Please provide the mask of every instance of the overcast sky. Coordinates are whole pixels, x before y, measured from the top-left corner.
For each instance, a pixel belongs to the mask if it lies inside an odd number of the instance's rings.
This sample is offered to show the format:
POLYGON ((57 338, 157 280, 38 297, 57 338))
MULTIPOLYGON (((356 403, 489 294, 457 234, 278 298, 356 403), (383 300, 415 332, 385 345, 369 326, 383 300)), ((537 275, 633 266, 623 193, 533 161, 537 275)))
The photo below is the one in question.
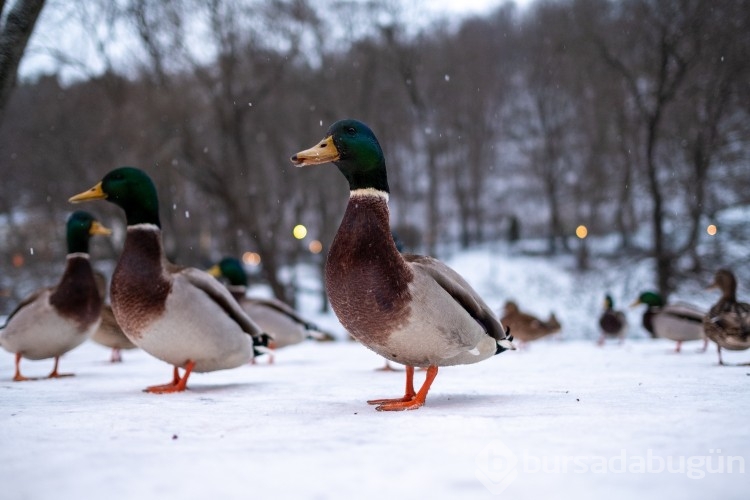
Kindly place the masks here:
MULTIPOLYGON (((48 2, 42 13, 19 70, 21 78, 32 78, 40 73, 54 73, 59 71, 65 80, 73 80, 99 73, 103 70, 104 64, 95 47, 97 39, 106 43, 108 52, 117 66, 125 65, 136 56, 128 44, 117 40, 128 40, 130 36, 127 32, 111 34, 104 27, 96 30, 84 30, 76 20, 82 4, 62 2, 48 2), (66 62, 60 63, 63 58, 66 62)), ((491 11, 504 2, 500 0, 432 0, 417 2, 407 2, 407 9, 417 10, 415 17, 422 20, 426 23, 442 15, 480 15, 491 11), (423 10, 431 15, 421 15, 423 10)), ((92 9, 88 11, 92 19, 97 18, 92 9)), ((522 5, 529 0, 516 0, 516 4, 522 5)))

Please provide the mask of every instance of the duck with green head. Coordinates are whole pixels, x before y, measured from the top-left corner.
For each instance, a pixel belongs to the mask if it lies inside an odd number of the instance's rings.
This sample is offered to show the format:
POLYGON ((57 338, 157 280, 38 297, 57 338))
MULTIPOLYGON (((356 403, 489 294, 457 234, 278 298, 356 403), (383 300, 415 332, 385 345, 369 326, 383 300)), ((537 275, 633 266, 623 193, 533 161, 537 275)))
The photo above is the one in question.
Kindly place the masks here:
POLYGON ((329 252, 325 270, 326 290, 333 309, 341 323, 353 337, 386 359, 406 366, 406 391, 402 398, 367 401, 379 410, 409 410, 422 407, 440 366, 475 363, 514 347, 510 336, 487 305, 462 277, 443 263, 431 257, 399 253, 392 236, 389 219, 389 188, 383 152, 373 132, 364 124, 355 120, 342 120, 331 125, 324 139, 313 147, 295 154, 290 161, 299 166, 334 163, 349 183, 350 195, 346 210, 329 252), (426 380, 418 392, 413 389, 414 367, 427 367, 426 380))
POLYGON ((130 340, 143 350, 173 366, 173 380, 167 384, 148 387, 146 392, 161 393, 178 392, 186 389, 188 378, 192 371, 205 372, 236 367, 250 361, 253 356, 255 344, 264 342, 262 331, 242 310, 226 289, 207 273, 196 268, 175 266, 166 260, 163 249, 156 188, 148 175, 141 170, 131 167, 121 167, 110 172, 92 188, 70 198, 70 202, 104 199, 124 209, 127 221, 127 233, 124 246, 112 277, 110 291, 112 309, 117 322, 130 340), (181 377, 177 368, 183 368, 186 372, 181 377))
MULTIPOLYGON (((720 365, 725 365, 721 353, 722 348, 736 351, 750 349, 750 304, 737 301, 736 293, 737 283, 735 276, 729 269, 719 269, 715 274, 713 282, 709 285, 709 289, 719 288, 722 293, 721 297, 710 309, 703 319, 703 324, 707 338, 716 343, 718 356, 720 365)), ((746 366, 750 363, 746 363, 741 366, 746 366)))
POLYGON ((207 272, 217 278, 223 278, 228 281, 227 288, 247 314, 258 324, 261 329, 273 338, 269 343, 269 348, 280 348, 300 343, 309 338, 317 340, 333 340, 331 335, 321 331, 317 326, 303 318, 292 307, 279 300, 246 296, 248 283, 246 274, 242 264, 238 259, 231 257, 225 257, 218 263, 210 268, 207 272))
POLYGON ((640 294, 637 300, 631 304, 631 308, 644 303, 647 307, 642 318, 642 323, 645 329, 651 334, 652 338, 665 338, 676 342, 675 352, 681 352, 681 346, 684 341, 703 340, 704 344, 702 350, 705 351, 707 343, 702 324, 704 312, 695 306, 684 303, 667 304, 661 295, 655 292, 648 291, 640 294))
POLYGON ((54 367, 48 378, 70 376, 58 372, 59 357, 73 349, 89 338, 99 325, 102 300, 98 291, 89 257, 89 238, 94 235, 107 235, 111 232, 99 223, 88 212, 76 211, 69 216, 66 226, 67 252, 66 267, 60 280, 56 286, 38 290, 23 300, 8 317, 5 327, 0 333, 0 344, 6 350, 15 354, 15 381, 32 380, 20 374, 20 358, 35 360, 54 358, 54 367))

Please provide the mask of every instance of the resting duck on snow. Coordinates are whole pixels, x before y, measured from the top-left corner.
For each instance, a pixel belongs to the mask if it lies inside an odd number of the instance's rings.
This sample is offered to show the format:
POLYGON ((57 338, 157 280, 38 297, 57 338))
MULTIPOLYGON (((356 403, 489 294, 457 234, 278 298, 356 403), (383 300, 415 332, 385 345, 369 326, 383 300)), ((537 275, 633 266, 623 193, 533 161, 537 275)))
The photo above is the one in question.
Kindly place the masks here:
POLYGON ((229 283, 227 287, 230 292, 253 321, 257 323, 261 329, 273 338, 269 343, 269 348, 280 348, 299 343, 309 338, 317 340, 333 340, 334 338, 331 334, 323 332, 315 325, 301 317, 295 310, 285 303, 278 300, 247 297, 247 276, 239 260, 232 257, 225 257, 217 264, 211 267, 208 271, 213 277, 226 279, 229 283))
POLYGON ((614 302, 610 294, 606 294, 604 302, 604 309, 599 318, 599 325, 601 334, 598 340, 598 345, 603 345, 607 337, 618 339, 621 344, 624 340, 628 326, 625 314, 621 311, 614 308, 614 302))
POLYGON ((115 363, 122 362, 122 356, 121 351, 134 349, 137 347, 124 333, 117 322, 110 304, 103 304, 101 314, 101 321, 99 326, 92 336, 93 341, 103 346, 111 348, 110 362, 115 363))
POLYGON ((389 194, 385 158, 375 135, 365 124, 355 120, 342 120, 331 125, 324 139, 313 147, 296 154, 290 160, 298 166, 334 163, 349 182, 350 196, 344 216, 330 249, 325 270, 326 289, 333 309, 340 322, 354 338, 388 360, 406 365, 406 390, 403 398, 371 400, 378 410, 413 410, 424 405, 427 394, 440 366, 475 363, 514 347, 510 336, 487 305, 460 275, 441 262, 431 257, 399 253, 390 230, 388 202, 389 194), (415 393, 413 383, 414 367, 427 367, 426 379, 419 391, 415 393))
POLYGON ((727 269, 720 269, 715 274, 714 280, 709 288, 719 288, 723 294, 716 304, 710 308, 703 320, 703 324, 707 338, 716 343, 720 366, 724 364, 721 354, 721 349, 736 350, 745 350, 750 348, 750 304, 737 301, 736 296, 737 281, 733 273, 727 269))
POLYGON ((21 358, 36 360, 54 358, 54 368, 47 378, 55 378, 73 375, 58 373, 59 357, 78 346, 90 337, 99 325, 102 300, 97 288, 89 257, 89 240, 92 235, 107 235, 111 232, 99 223, 88 213, 76 210, 68 218, 66 227, 67 245, 67 262, 63 275, 56 286, 38 290, 23 300, 8 317, 5 327, 0 333, 0 343, 7 352, 15 353, 15 370, 14 381, 33 380, 22 375, 20 369, 21 358))
POLYGON ((527 343, 558 332, 562 329, 554 313, 551 313, 547 321, 542 320, 528 313, 521 311, 516 302, 512 301, 506 301, 503 310, 503 315, 500 320, 513 334, 514 339, 522 343, 527 343))
MULTIPOLYGON (((111 348, 110 362, 115 363, 122 362, 121 350, 129 350, 137 347, 130 341, 117 323, 110 305, 105 301, 102 306, 101 319, 99 326, 91 338, 94 342, 106 347, 111 348)), ((106 278, 100 273, 96 271, 95 276, 97 287, 103 300, 106 300, 106 278)))
POLYGON ((643 315, 642 320, 643 327, 655 338, 666 338, 676 342, 675 352, 680 352, 682 341, 703 340, 704 344, 702 351, 706 349, 707 343, 703 327, 703 319, 705 312, 692 305, 682 303, 666 304, 661 295, 655 292, 648 291, 642 293, 631 306, 633 307, 644 303, 648 307, 643 315))
POLYGON ((110 292, 113 313, 118 323, 128 338, 141 349, 173 366, 173 380, 167 384, 148 387, 146 392, 161 393, 179 392, 186 389, 188 378, 192 371, 203 372, 232 368, 245 364, 253 358, 256 345, 263 345, 267 340, 261 330, 242 310, 225 287, 207 273, 195 268, 175 266, 166 260, 163 249, 156 188, 147 173, 132 167, 121 167, 110 172, 92 188, 70 198, 71 203, 104 198, 125 210, 127 222, 127 234, 124 247, 112 277, 110 292), (181 377, 177 368, 183 368, 186 372, 181 377))

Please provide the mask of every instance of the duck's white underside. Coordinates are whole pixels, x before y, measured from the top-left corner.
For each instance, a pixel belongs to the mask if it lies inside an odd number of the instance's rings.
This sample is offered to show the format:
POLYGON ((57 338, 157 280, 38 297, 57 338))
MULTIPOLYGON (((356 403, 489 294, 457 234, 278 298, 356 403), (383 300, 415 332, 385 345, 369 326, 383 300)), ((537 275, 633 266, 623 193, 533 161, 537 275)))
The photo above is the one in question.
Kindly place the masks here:
POLYGON ((410 316, 403 326, 392 333, 385 345, 368 344, 370 348, 382 356, 392 361, 407 365, 422 367, 431 365, 444 366, 475 363, 487 359, 496 353, 497 343, 452 297, 429 277, 421 273, 415 273, 415 280, 409 285, 412 296, 410 316))
POLYGON ((144 328, 140 336, 135 335, 127 319, 116 303, 112 305, 116 319, 132 342, 148 353, 172 365, 183 367, 190 360, 196 362, 193 371, 203 372, 234 368, 250 361, 253 356, 253 344, 251 336, 243 331, 235 321, 218 305, 202 291, 194 286, 183 275, 175 274, 171 293, 168 296, 164 313, 144 328))
MULTIPOLYGON (((664 313, 656 313, 652 320, 654 331, 657 337, 664 338, 676 341, 684 341, 699 340, 704 338, 704 334, 703 327, 701 322, 692 322, 664 313)), ((675 313, 687 314, 694 313, 696 311, 685 309, 677 308, 670 306, 675 313)))
POLYGON ((82 332, 78 323, 59 315, 49 302, 51 291, 46 291, 33 302, 25 306, 15 314, 6 327, 0 333, 0 343, 6 351, 14 353, 20 352, 25 359, 36 360, 45 359, 60 356, 80 345, 91 336, 98 326, 99 320, 82 332))

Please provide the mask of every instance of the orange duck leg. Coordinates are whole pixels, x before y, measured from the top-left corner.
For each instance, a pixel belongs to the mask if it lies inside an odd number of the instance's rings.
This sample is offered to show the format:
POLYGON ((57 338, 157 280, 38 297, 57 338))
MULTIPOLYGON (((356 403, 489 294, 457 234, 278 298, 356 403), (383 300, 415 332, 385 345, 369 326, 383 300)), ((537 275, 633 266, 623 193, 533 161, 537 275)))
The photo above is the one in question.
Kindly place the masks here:
POLYGON ((379 411, 395 411, 412 410, 417 409, 424 405, 428 391, 438 372, 438 366, 428 366, 425 382, 416 394, 413 386, 414 366, 406 366, 406 388, 404 397, 395 399, 385 399, 369 400, 368 404, 378 405, 376 409, 379 411))
POLYGON ((59 357, 55 357, 54 366, 52 372, 49 374, 47 378, 57 378, 70 377, 75 375, 72 373, 59 373, 58 371, 59 357))
POLYGON ((20 362, 22 358, 21 353, 16 353, 15 358, 15 374, 12 380, 17 382, 22 381, 27 381, 36 380, 35 378, 31 378, 23 376, 20 371, 20 362))
POLYGON ((185 374, 180 378, 178 367, 174 366, 173 378, 172 382, 166 384, 147 387, 144 391, 145 392, 160 394, 168 393, 181 392, 186 390, 187 380, 194 367, 195 362, 189 359, 185 367, 185 374))

